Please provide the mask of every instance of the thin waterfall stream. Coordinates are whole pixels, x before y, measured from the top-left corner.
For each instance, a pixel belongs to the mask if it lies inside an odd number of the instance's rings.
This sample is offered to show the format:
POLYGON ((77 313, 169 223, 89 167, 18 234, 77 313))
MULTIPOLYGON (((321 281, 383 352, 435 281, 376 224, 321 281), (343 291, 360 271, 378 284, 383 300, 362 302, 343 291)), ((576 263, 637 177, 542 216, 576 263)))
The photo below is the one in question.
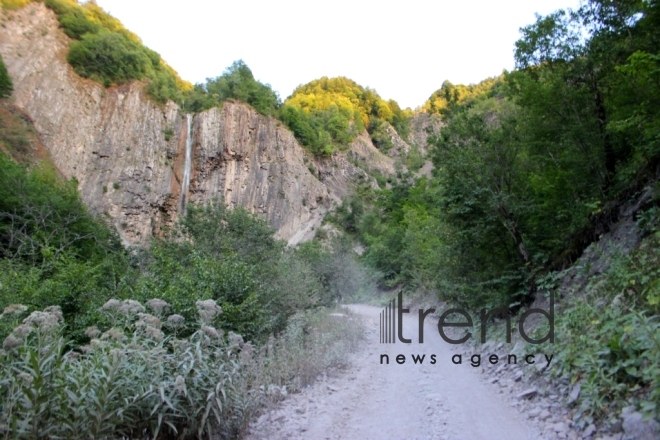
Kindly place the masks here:
POLYGON ((180 204, 181 212, 185 215, 187 206, 191 167, 192 157, 192 116, 187 113, 187 132, 186 145, 185 162, 184 166, 182 186, 181 185, 180 204))

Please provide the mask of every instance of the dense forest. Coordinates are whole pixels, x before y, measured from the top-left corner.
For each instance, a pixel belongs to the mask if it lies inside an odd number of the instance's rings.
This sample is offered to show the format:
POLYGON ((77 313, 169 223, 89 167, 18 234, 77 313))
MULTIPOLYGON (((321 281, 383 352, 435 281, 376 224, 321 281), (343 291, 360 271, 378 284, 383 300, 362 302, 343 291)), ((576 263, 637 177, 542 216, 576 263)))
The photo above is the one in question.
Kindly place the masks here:
POLYGON ((557 11, 522 29, 515 47, 516 70, 467 87, 446 82, 428 100, 423 110, 441 115, 445 126, 428 141, 435 169, 431 178, 406 177, 389 188, 347 200, 337 214, 336 221, 367 245, 363 260, 383 272, 385 284, 435 292, 443 299, 472 308, 510 306, 512 313, 542 294, 555 289, 563 271, 615 220, 620 207, 650 189, 654 195, 637 217, 647 239, 633 255, 617 257, 611 269, 601 277, 594 277, 575 303, 567 305, 556 332, 563 335, 559 350, 565 367, 554 372, 573 381, 584 380, 588 386, 580 410, 584 414, 580 423, 587 424, 611 410, 607 405, 629 399, 656 416, 660 399, 660 371, 656 365, 660 352, 659 298, 660 234, 658 167, 660 160, 660 5, 656 2, 591 0, 576 11, 557 11), (612 301, 618 306, 602 311, 602 304, 612 301))

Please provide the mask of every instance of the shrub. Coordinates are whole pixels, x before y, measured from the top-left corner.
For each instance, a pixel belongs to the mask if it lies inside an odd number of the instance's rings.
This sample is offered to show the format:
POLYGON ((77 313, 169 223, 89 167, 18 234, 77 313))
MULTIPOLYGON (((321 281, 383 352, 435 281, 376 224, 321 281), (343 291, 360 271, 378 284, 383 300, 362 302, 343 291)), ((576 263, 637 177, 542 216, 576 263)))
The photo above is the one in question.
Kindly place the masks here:
POLYGON ((3 60, 0 56, 0 98, 6 98, 12 95, 13 89, 13 83, 9 75, 3 60))
MULTIPOLYGON (((140 302, 112 300, 104 305, 104 312, 112 318, 114 326, 103 332, 96 327, 90 327, 86 332, 91 341, 79 351, 70 351, 61 335, 63 322, 61 311, 56 307, 33 313, 4 340, 0 356, 0 434, 11 437, 113 438, 118 436, 132 438, 191 439, 214 435, 223 438, 236 438, 244 432, 251 417, 266 403, 280 399, 288 390, 300 390, 325 368, 343 364, 346 355, 356 347, 362 333, 359 323, 350 317, 334 318, 325 310, 295 316, 280 339, 271 339, 261 347, 256 347, 235 333, 224 334, 210 324, 209 317, 220 311, 212 301, 198 302, 197 330, 188 337, 167 336, 163 334, 182 320, 176 315, 166 315, 167 304, 159 300, 149 301, 147 310, 140 302)), ((17 316, 25 311, 19 305, 3 312, 3 318, 19 322, 17 316)))
POLYGON ((241 59, 229 66, 222 75, 213 79, 209 78, 205 84, 197 84, 191 92, 185 104, 185 108, 189 111, 197 112, 221 105, 228 100, 239 100, 252 106, 255 110, 264 115, 276 116, 280 105, 279 97, 269 84, 263 84, 255 79, 251 70, 241 59))
POLYGON ((162 61, 159 54, 142 45, 138 37, 124 28, 118 20, 106 13, 92 1, 81 5, 72 0, 45 0, 45 4, 57 14, 60 26, 67 35, 75 40, 70 43, 68 61, 79 75, 92 79, 106 86, 134 80, 148 79, 146 90, 148 95, 157 102, 163 103, 170 99, 181 104, 184 92, 188 92, 193 88, 190 84, 181 80, 173 69, 162 61))
POLYGON ((375 146, 385 154, 393 147, 393 143, 387 131, 387 127, 386 123, 382 120, 378 118, 372 118, 370 124, 368 128, 369 133, 375 146))
POLYGON ((77 194, 77 186, 75 182, 63 182, 53 169, 44 164, 29 171, 14 163, 4 154, 0 154, 0 257, 23 261, 34 265, 38 264, 53 263, 65 254, 92 260, 102 257, 107 249, 116 248, 117 244, 111 233, 90 214, 77 194))
POLYGON ((3 9, 9 10, 18 9, 23 7, 27 5, 31 0, 1 0, 0 3, 2 5, 3 9))
POLYGON ((100 32, 102 28, 99 24, 91 21, 86 16, 80 9, 71 9, 59 17, 59 22, 62 29, 70 38, 77 39, 82 39, 83 36, 88 33, 94 34, 100 32))
POLYGON ((141 49, 140 45, 132 41, 123 34, 111 32, 101 32, 97 34, 85 34, 80 41, 75 41, 71 43, 67 59, 77 73, 82 76, 93 79, 108 86, 114 83, 120 83, 135 79, 140 79, 153 72, 153 66, 150 59, 141 49))

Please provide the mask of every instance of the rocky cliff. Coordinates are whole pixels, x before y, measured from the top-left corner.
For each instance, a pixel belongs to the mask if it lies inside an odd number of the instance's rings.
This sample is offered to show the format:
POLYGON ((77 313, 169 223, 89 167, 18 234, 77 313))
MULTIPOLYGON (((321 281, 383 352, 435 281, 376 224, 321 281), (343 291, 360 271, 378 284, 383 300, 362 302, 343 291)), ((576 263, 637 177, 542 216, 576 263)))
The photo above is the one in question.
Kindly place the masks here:
MULTIPOLYGON (((175 104, 159 105, 148 99, 140 82, 106 88, 92 81, 80 78, 66 61, 69 39, 59 28, 55 15, 41 3, 33 3, 17 11, 2 11, 0 33, 0 52, 14 82, 13 104, 31 118, 51 159, 65 177, 77 179, 83 200, 95 211, 105 216, 115 224, 125 244, 143 244, 178 217, 182 208, 181 198, 188 131, 187 118, 175 104)), ((241 206, 265 216, 280 237, 294 243, 310 238, 326 212, 358 183, 366 180, 376 184, 349 156, 359 157, 384 174, 394 173, 393 160, 381 154, 366 135, 357 139, 349 152, 324 161, 316 161, 303 150, 291 133, 276 120, 259 114, 245 104, 227 102, 222 109, 213 109, 193 116, 191 126, 192 156, 188 200, 199 203, 220 199, 232 206, 241 206)))

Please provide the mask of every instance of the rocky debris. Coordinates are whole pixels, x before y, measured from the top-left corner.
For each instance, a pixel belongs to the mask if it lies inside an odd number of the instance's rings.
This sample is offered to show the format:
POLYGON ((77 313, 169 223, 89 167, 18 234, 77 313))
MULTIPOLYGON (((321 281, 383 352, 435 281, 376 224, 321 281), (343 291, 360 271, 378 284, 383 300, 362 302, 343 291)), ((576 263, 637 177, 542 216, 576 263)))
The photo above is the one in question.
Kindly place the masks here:
MULTIPOLYGON (((485 364, 478 370, 486 383, 509 399, 509 405, 516 408, 543 432, 544 437, 549 440, 562 439, 576 440, 580 439, 615 440, 647 440, 660 438, 660 424, 655 420, 644 420, 641 414, 631 407, 623 409, 621 418, 606 423, 582 425, 578 426, 577 412, 570 408, 579 401, 582 389, 579 382, 571 387, 567 380, 550 379, 548 370, 540 370, 534 365, 497 365, 485 364)), ((479 353, 496 353, 501 361, 507 359, 507 354, 516 353, 520 359, 524 346, 519 340, 512 349, 490 342, 479 346, 479 353)))
POLYGON ((534 397, 537 393, 538 395, 538 391, 536 388, 532 388, 526 390, 521 393, 520 392, 517 396, 518 399, 528 399, 534 397))
POLYGON ((423 112, 419 112, 412 116, 410 123, 410 133, 408 137, 410 145, 416 145, 422 154, 426 156, 427 150, 427 142, 429 135, 439 130, 443 125, 441 119, 438 115, 434 115, 423 112))
POLYGON ((582 436, 583 439, 587 439, 591 437, 596 431, 596 428, 594 424, 589 424, 586 429, 583 431, 582 436))
POLYGON ((392 143, 392 147, 388 150, 387 155, 393 158, 399 158, 403 159, 407 156, 410 150, 410 145, 403 140, 395 129, 388 123, 386 123, 385 130, 392 143))
POLYGON ((551 417, 551 413, 549 411, 545 410, 543 410, 539 415, 539 419, 543 421, 547 420, 551 417))
POLYGON ((643 416, 633 408, 627 407, 622 410, 622 426, 624 434, 623 440, 657 440, 660 436, 660 423, 652 419, 648 420, 644 420, 643 416))
POLYGON ((578 399, 580 395, 581 391, 581 386, 578 382, 573 388, 570 394, 568 399, 567 404, 570 405, 576 402, 578 399))

